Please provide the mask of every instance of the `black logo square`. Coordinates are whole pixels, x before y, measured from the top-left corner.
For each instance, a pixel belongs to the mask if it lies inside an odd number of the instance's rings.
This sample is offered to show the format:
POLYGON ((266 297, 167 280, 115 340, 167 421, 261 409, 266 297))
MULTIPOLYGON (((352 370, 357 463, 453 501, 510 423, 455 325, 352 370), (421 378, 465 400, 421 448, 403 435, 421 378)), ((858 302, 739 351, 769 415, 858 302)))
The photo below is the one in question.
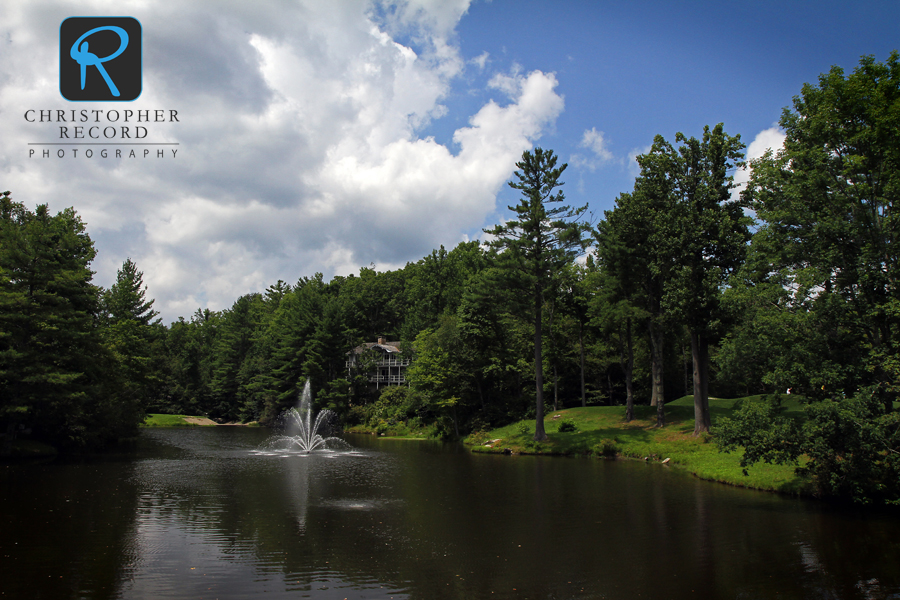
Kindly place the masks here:
POLYGON ((60 24, 60 92, 63 97, 71 101, 131 101, 140 96, 142 89, 142 32, 140 23, 132 17, 70 17, 60 24))

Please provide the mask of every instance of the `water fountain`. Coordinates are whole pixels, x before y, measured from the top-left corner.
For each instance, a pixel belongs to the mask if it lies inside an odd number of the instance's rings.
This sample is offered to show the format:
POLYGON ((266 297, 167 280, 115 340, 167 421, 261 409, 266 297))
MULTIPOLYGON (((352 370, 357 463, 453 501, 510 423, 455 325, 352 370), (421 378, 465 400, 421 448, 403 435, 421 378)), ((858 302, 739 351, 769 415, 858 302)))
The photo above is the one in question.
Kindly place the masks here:
POLYGON ((284 428, 284 434, 275 436, 266 443, 267 450, 298 451, 302 453, 309 453, 317 450, 334 449, 349 449, 349 445, 341 439, 330 435, 338 427, 338 417, 333 411, 326 409, 321 411, 313 418, 310 381, 308 379, 301 394, 298 406, 283 413, 280 419, 284 428))

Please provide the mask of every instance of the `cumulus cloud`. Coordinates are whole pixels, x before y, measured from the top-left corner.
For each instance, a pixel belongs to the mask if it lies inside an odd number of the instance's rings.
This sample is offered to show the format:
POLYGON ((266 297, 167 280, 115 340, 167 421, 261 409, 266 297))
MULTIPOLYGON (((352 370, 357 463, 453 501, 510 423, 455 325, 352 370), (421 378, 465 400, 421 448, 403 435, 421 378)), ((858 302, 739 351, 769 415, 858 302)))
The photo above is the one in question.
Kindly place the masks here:
MULTIPOLYGON (((443 101, 466 66, 452 40, 455 26, 468 9, 468 0, 436 0, 261 3, 191 0, 147 6, 144 2, 84 2, 75 11, 68 2, 5 3, 0 10, 0 35, 4 59, 0 66, 0 178, 25 204, 49 203, 53 211, 74 205, 98 246, 97 283, 109 285, 126 256, 135 259, 165 319, 190 315, 197 307, 226 308, 241 294, 261 290, 279 279, 290 281, 312 273, 347 274, 373 262, 381 268, 394 268, 421 257, 440 244, 453 245, 495 213, 496 193, 512 173, 515 162, 554 122, 565 106, 554 74, 516 69, 491 77, 487 89, 496 94, 453 134, 453 151, 424 134, 429 124, 448 113, 443 101), (130 109, 176 109, 180 120, 149 126, 151 142, 177 143, 175 158, 28 158, 28 143, 54 141, 56 124, 28 123, 20 116, 29 108, 73 108, 58 95, 56 41, 60 22, 73 14, 132 14, 143 24, 144 92, 130 109)), ((588 148, 601 157, 602 134, 598 131, 588 148)), ((80 103, 77 109, 109 109, 109 103, 80 103)), ((489 59, 485 53, 474 64, 484 69, 489 59)))
POLYGON ((753 140, 748 146, 745 152, 745 160, 749 164, 745 167, 737 170, 734 176, 735 187, 732 191, 732 198, 736 198, 740 192, 749 181, 751 169, 749 165, 750 161, 762 157, 769 148, 775 153, 782 148, 786 135, 777 127, 772 127, 758 133, 753 140))

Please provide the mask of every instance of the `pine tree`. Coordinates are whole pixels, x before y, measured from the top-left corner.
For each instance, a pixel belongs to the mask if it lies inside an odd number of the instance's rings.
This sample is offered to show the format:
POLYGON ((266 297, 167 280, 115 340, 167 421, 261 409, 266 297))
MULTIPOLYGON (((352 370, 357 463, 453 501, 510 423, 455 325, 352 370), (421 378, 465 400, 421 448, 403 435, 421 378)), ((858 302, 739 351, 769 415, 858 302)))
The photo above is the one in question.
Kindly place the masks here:
POLYGON ((155 300, 146 298, 147 288, 143 282, 143 274, 131 259, 127 258, 117 273, 116 282, 103 295, 103 304, 106 320, 104 336, 107 345, 113 352, 119 364, 118 371, 123 380, 118 393, 121 397, 130 399, 145 408, 151 403, 154 390, 160 387, 163 375, 161 371, 164 331, 161 324, 152 322, 159 313, 151 308, 155 300))
POLYGON ((148 325, 159 313, 152 309, 154 299, 146 300, 147 287, 143 284, 143 273, 137 270, 136 264, 128 257, 118 272, 116 281, 104 296, 105 307, 111 321, 116 323, 128 320, 132 320, 141 325, 148 325))
POLYGON ((563 185, 560 178, 567 165, 556 166, 558 159, 551 150, 536 148, 534 153, 526 150, 514 173, 516 181, 509 181, 509 186, 520 191, 522 195, 519 205, 507 207, 516 214, 518 218, 484 231, 496 237, 489 245, 502 252, 500 262, 511 276, 509 281, 531 297, 531 317, 534 327, 534 359, 536 398, 536 427, 534 439, 538 441, 546 439, 543 422, 544 401, 543 397, 542 314, 545 294, 553 287, 553 280, 565 265, 569 264, 584 249, 585 241, 584 236, 589 226, 579 221, 587 209, 587 205, 574 209, 569 206, 548 207, 564 200, 564 193, 556 189, 563 185))
POLYGON ((90 282, 93 274, 89 266, 95 255, 95 249, 83 223, 71 207, 53 216, 46 205, 40 205, 32 212, 10 198, 7 192, 0 196, 0 424, 6 432, 5 438, 7 449, 19 425, 33 429, 35 435, 56 444, 82 446, 99 445, 110 439, 134 434, 141 417, 140 408, 133 403, 119 400, 114 394, 117 380, 112 357, 103 344, 96 326, 100 312, 100 290, 90 282))

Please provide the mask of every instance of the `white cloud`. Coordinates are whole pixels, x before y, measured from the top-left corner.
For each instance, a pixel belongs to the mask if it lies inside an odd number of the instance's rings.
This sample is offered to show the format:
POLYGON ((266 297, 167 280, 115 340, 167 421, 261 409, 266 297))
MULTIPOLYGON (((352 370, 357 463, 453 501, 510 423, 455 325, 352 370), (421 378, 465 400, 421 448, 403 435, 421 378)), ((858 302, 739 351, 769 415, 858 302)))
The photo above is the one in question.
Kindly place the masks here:
POLYGON ((748 146, 746 152, 746 159, 749 161, 763 156, 767 150, 771 149, 776 152, 782 147, 786 136, 778 127, 773 127, 768 129, 761 131, 748 146))
POLYGON ((596 127, 589 130, 585 130, 581 141, 579 147, 589 149, 593 154, 589 156, 584 156, 580 154, 573 154, 569 160, 575 165, 594 171, 602 164, 614 160, 614 155, 607 149, 603 131, 596 131, 596 127))
MULTIPOLYGON (((222 310, 243 294, 320 271, 326 275, 351 273, 372 262, 389 269, 419 258, 440 244, 452 246, 494 213, 497 192, 513 172, 515 162, 555 121, 565 105, 553 73, 513 71, 493 76, 488 87, 501 95, 485 104, 453 135, 454 151, 423 134, 425 126, 448 113, 442 102, 465 66, 452 40, 455 26, 468 9, 468 1, 345 2, 251 3, 230 1, 153 4, 97 1, 79 3, 78 14, 132 14, 144 27, 144 92, 131 109, 178 109, 180 122, 152 126, 151 141, 179 142, 177 158, 28 158, 28 142, 54 140, 55 124, 27 123, 21 116, 29 108, 72 108, 59 96, 56 71, 58 26, 74 12, 70 3, 49 1, 5 4, 0 8, 0 39, 4 59, 0 66, 0 178, 16 199, 30 206, 46 202, 55 210, 75 205, 99 249, 96 282, 108 286, 125 257, 135 259, 164 318, 188 317, 199 306, 222 310)), ((104 104, 83 103, 77 109, 109 108, 104 104)))
POLYGON ((652 145, 648 145, 641 148, 636 148, 628 153, 627 166, 630 173, 637 177, 640 173, 640 166, 637 161, 638 156, 649 153, 652 148, 652 145))
POLYGON ((479 70, 484 70, 486 65, 489 60, 489 54, 486 50, 482 54, 470 60, 469 63, 473 64, 477 66, 479 70))
POLYGON ((777 127, 772 127, 758 133, 754 139, 748 146, 745 153, 745 159, 749 166, 737 170, 734 175, 734 179, 735 187, 732 191, 732 198, 736 199, 740 192, 749 181, 750 177, 750 172, 749 161, 762 157, 766 151, 770 149, 776 152, 782 148, 786 135, 777 127))

